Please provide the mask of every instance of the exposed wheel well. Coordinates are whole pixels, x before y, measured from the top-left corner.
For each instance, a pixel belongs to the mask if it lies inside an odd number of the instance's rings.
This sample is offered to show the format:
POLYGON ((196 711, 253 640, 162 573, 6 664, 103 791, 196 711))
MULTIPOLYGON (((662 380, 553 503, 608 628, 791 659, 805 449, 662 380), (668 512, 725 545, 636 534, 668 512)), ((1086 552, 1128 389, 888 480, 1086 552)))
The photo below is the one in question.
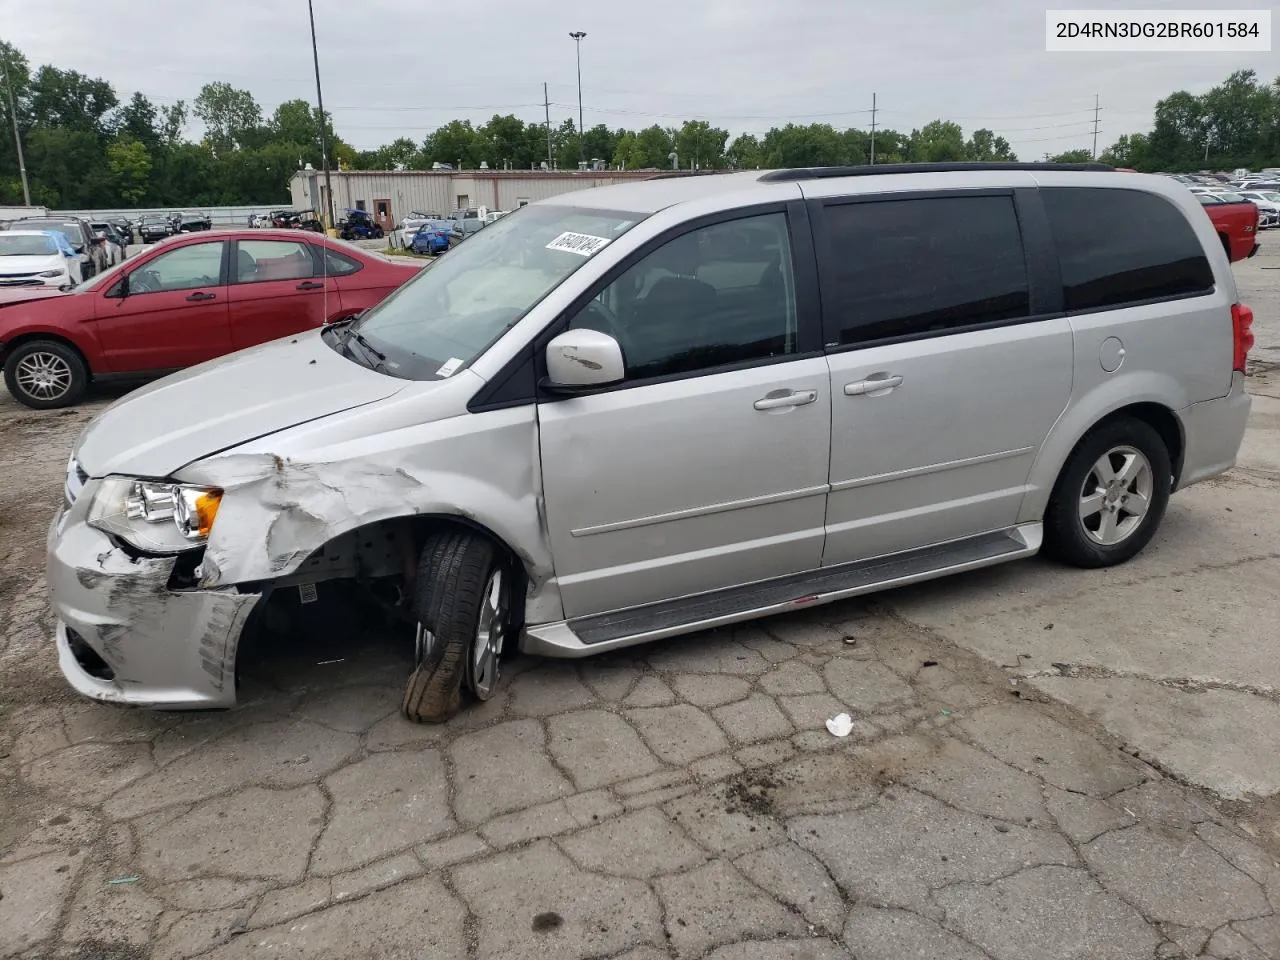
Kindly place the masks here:
POLYGON ((404 623, 409 612, 405 602, 410 595, 420 554, 430 534, 450 527, 476 531, 494 544, 515 576, 511 596, 513 620, 517 630, 523 626, 525 601, 529 572, 519 555, 489 528, 469 518, 452 515, 420 515, 375 522, 340 534, 309 555, 293 573, 269 581, 241 584, 240 588, 265 594, 242 635, 236 659, 237 683, 243 662, 242 655, 258 646, 270 635, 299 629, 297 618, 300 609, 298 588, 308 584, 320 584, 320 598, 328 597, 346 610, 364 611, 355 615, 364 618, 380 609, 390 623, 404 623))
POLYGON ((1224 233, 1218 233, 1219 238, 1230 261, 1231 253, 1231 244, 1228 235, 1224 233))
POLYGON ((1149 402, 1129 405, 1112 412, 1092 427, 1090 432, 1102 424, 1126 417, 1130 417, 1141 420, 1156 430, 1168 449, 1173 470, 1173 489, 1177 489, 1183 464, 1184 442, 1182 427, 1176 416, 1170 409, 1159 404, 1149 402))
POLYGON ((91 378, 94 373, 84 353, 75 343, 63 336, 57 334, 32 332, 19 335, 10 341, 6 341, 4 348, 4 357, 6 361, 15 349, 26 343, 37 341, 46 341, 58 343, 72 350, 79 356, 91 378))

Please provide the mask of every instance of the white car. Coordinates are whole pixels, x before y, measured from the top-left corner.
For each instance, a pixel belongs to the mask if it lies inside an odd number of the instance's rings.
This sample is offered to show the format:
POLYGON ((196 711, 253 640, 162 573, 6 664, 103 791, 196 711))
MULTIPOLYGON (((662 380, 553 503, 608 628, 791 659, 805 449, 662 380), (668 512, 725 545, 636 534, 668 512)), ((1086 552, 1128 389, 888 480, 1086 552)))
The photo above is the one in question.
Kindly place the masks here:
POLYGON ((21 286, 27 287, 70 288, 82 281, 81 261, 72 248, 58 243, 58 238, 42 231, 15 231, 0 232, 0 287, 21 286))
POLYGON ((400 223, 398 228, 400 232, 401 245, 406 247, 411 243, 413 238, 422 226, 434 220, 443 219, 439 216, 417 212, 410 212, 400 223))
POLYGON ((1251 200, 1259 209, 1260 215, 1260 226, 1267 227, 1274 227, 1280 224, 1280 193, 1271 191, 1253 190, 1242 190, 1238 192, 1247 199, 1251 200))

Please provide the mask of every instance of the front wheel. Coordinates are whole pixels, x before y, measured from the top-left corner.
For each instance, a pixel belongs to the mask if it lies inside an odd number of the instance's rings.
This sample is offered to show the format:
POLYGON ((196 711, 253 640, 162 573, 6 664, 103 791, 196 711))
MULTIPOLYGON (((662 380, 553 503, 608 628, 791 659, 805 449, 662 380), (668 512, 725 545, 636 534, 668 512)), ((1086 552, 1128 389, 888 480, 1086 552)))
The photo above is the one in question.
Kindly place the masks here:
POLYGON ((512 627, 512 572, 492 543, 471 531, 445 531, 432 537, 422 551, 412 600, 416 624, 415 653, 417 664, 406 686, 402 703, 403 715, 416 722, 437 723, 447 721, 461 709, 463 686, 480 701, 491 699, 499 687, 501 657, 512 627))
POLYGON ((20 402, 33 409, 52 409, 70 406, 78 402, 87 390, 89 379, 88 369, 77 351, 65 344, 54 341, 29 341, 14 348, 4 364, 5 383, 11 395, 20 402))
POLYGON ((1099 426, 1079 443, 1062 470, 1045 514, 1045 552, 1071 565, 1087 568, 1112 566, 1127 561, 1141 551, 1154 536, 1167 506, 1172 484, 1171 454, 1159 433, 1146 422, 1124 417, 1099 426))

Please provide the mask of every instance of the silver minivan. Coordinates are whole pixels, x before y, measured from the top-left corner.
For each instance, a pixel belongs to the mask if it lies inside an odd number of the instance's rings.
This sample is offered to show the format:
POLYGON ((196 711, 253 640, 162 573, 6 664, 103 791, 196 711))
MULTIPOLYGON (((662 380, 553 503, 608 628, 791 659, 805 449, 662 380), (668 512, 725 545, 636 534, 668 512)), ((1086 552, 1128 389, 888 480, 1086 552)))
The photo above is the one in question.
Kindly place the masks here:
POLYGON ((505 650, 572 658, 1044 553, 1073 566, 1100 567, 1127 561, 1152 539, 1172 491, 1223 473, 1234 464, 1250 408, 1243 382, 1253 314, 1238 302, 1229 263, 1199 202, 1168 178, 1053 164, 952 164, 674 176, 574 193, 523 207, 483 230, 361 317, 194 367, 122 398, 84 429, 68 466, 65 505, 49 530, 48 561, 62 671, 77 691, 102 700, 170 709, 233 706, 243 646, 274 613, 290 618, 339 593, 370 596, 416 652, 403 712, 417 721, 444 721, 467 699, 493 696, 505 650))

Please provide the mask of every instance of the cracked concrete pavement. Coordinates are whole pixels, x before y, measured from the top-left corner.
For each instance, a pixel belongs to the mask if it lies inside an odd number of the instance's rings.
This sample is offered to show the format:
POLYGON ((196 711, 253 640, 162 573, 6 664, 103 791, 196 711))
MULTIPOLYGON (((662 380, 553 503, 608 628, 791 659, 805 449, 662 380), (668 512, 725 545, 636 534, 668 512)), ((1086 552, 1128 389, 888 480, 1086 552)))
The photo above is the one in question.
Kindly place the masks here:
POLYGON ((501 694, 442 727, 413 726, 397 715, 409 644, 371 629, 346 637, 298 638, 252 667, 239 709, 221 714, 152 714, 88 703, 71 694, 57 673, 41 571, 44 530, 58 498, 69 441, 102 401, 66 413, 31 413, 0 397, 0 817, 0 956, 30 958, 625 958, 629 960, 992 960, 1280 957, 1280 726, 1275 637, 1280 398, 1270 365, 1280 361, 1280 258, 1267 252, 1237 267, 1242 289, 1258 316, 1257 406, 1240 469, 1178 496, 1148 553, 1121 569, 1083 574, 1038 560, 576 663, 513 658, 501 694), (822 722, 842 710, 856 719, 849 739, 832 738, 822 722))

